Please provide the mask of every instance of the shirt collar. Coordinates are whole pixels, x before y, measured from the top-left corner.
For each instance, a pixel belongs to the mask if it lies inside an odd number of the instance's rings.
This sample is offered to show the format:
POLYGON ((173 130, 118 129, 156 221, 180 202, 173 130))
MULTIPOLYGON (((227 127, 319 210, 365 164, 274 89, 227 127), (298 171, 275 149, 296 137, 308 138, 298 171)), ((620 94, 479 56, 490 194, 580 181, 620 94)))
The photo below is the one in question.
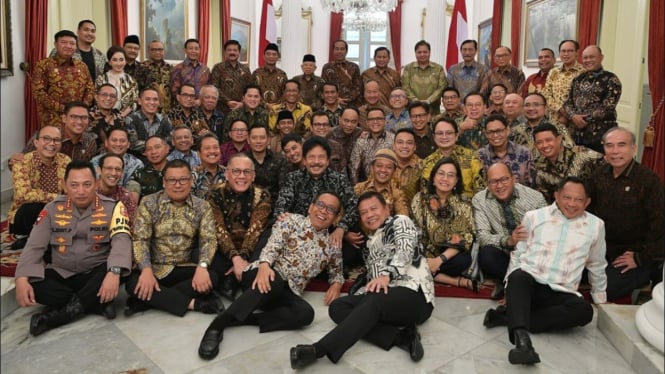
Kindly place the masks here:
MULTIPOLYGON (((162 206, 168 204, 172 204, 172 202, 168 195, 163 190, 159 192, 158 199, 158 205, 162 206)), ((185 204, 192 208, 194 208, 193 203, 193 201, 191 193, 186 197, 185 204)))

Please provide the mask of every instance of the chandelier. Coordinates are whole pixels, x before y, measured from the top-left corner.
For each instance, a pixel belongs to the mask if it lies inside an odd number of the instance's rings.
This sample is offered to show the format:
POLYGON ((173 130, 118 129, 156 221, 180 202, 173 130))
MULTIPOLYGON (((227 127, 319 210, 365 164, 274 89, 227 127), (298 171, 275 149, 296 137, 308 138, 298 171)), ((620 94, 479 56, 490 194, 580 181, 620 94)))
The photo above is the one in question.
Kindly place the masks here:
POLYGON ((370 13, 381 12, 389 12, 395 9, 397 5, 397 0, 321 0, 321 4, 324 10, 337 13, 338 12, 348 12, 362 10, 370 13))
POLYGON ((356 11, 349 13, 349 17, 345 17, 343 23, 344 28, 348 30, 366 31, 375 32, 384 30, 386 27, 386 15, 382 12, 373 12, 366 10, 356 10, 356 11))

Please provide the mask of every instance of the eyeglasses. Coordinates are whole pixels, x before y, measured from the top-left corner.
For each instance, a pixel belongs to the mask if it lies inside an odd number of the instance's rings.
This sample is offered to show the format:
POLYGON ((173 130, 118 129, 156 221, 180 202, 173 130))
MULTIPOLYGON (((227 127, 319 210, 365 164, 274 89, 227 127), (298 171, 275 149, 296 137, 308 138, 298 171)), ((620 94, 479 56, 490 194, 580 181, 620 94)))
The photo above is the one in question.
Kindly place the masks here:
POLYGON ((229 130, 232 132, 236 132, 241 133, 249 131, 247 129, 235 128, 237 129, 233 129, 229 130))
POLYGON ((511 178, 512 177, 505 176, 503 177, 498 179, 488 180, 488 185, 494 187, 495 187, 499 184, 503 185, 507 185, 511 178))
POLYGON ((171 186, 173 186, 177 184, 184 185, 185 185, 190 182, 192 178, 190 177, 183 177, 179 178, 166 178, 164 179, 167 184, 171 186))
POLYGON ((105 98, 116 99, 117 97, 117 95, 116 94, 106 93, 98 93, 98 96, 102 97, 100 98, 105 98))
POLYGON ((316 122, 312 123, 312 126, 315 127, 326 127, 330 126, 330 123, 316 122))
POLYGON ((455 100, 459 98, 458 96, 443 96, 443 100, 455 100))
POLYGON ((446 132, 440 131, 434 132, 434 135, 441 137, 443 136, 447 137, 454 136, 456 133, 453 131, 444 131, 446 132))
POLYGON ((528 108, 535 108, 540 107, 545 105, 546 104, 538 103, 528 103, 523 105, 525 106, 523 107, 528 108))
POLYGON ((426 118, 427 114, 428 113, 421 113, 419 114, 412 114, 411 113, 410 118, 426 118))
POLYGON ((390 99, 402 99, 406 98, 406 95, 400 94, 392 94, 391 96, 390 94, 390 99))
POLYGON ((317 208, 325 210, 325 212, 331 215, 336 215, 339 211, 338 209, 332 206, 328 205, 323 202, 319 200, 320 201, 316 201, 314 204, 317 208))
POLYGON ((197 95, 195 94, 180 93, 182 94, 178 94, 181 96, 188 99, 193 99, 197 97, 197 95))
POLYGON ((49 136, 40 136, 39 139, 40 139, 47 144, 52 142, 54 144, 61 144, 62 142, 62 138, 53 138, 49 136))
POLYGON ((69 118, 75 121, 87 122, 89 121, 89 117, 86 115, 69 115, 69 118))
POLYGON ((505 131, 507 129, 503 128, 505 129, 491 130, 486 130, 485 132, 488 137, 496 136, 498 135, 502 135, 505 131))
POLYGON ((254 175, 255 171, 250 169, 241 169, 235 168, 230 170, 232 175, 237 177, 241 175, 242 174, 249 176, 254 175))

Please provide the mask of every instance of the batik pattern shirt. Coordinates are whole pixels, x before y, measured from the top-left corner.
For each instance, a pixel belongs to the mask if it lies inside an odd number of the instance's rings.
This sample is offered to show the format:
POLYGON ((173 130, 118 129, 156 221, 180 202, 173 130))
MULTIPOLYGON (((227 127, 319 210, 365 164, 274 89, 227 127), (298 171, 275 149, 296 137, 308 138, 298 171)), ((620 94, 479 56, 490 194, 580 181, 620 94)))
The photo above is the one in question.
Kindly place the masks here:
POLYGON ((96 90, 104 84, 111 84, 115 87, 118 94, 118 99, 113 107, 121 112, 130 107, 132 111, 136 109, 139 91, 137 83, 131 75, 127 73, 122 73, 118 81, 118 85, 112 84, 110 80, 109 72, 97 76, 95 84, 96 90))
POLYGON ((483 80, 488 69, 484 64, 481 64, 476 61, 472 61, 470 65, 466 65, 465 62, 461 62, 450 67, 447 76, 448 85, 458 90, 461 99, 465 98, 469 93, 476 92, 480 92, 480 87, 483 80))
MULTIPOLYGON (((124 117, 121 116, 118 110, 112 109, 108 118, 101 112, 97 106, 93 106, 89 111, 90 115, 90 122, 87 131, 96 138, 96 142, 98 150, 104 149, 104 142, 107 138, 107 134, 112 127, 124 127, 124 117)), ((129 137, 130 144, 133 146, 136 141, 136 134, 131 134, 130 132, 129 137)))
MULTIPOLYGON (((96 48, 92 47, 90 53, 91 51, 94 61, 94 71, 92 71, 88 68, 91 78, 94 81, 96 77, 104 73, 105 66, 108 61, 105 53, 100 50, 96 48)), ((83 60, 81 53, 81 51, 78 47, 72 56, 73 59, 83 62, 87 68, 87 64, 83 60)), ((54 57, 58 54, 54 47, 50 52, 49 57, 54 57)))
POLYGON ((263 102, 269 104, 274 104, 281 100, 282 98, 286 82, 288 78, 285 72, 279 68, 269 69, 266 67, 258 67, 252 74, 252 82, 260 87, 263 95, 263 102))
POLYGON ((303 137, 310 130, 311 124, 311 119, 313 112, 311 107, 303 103, 297 102, 293 110, 288 109, 286 103, 273 104, 268 115, 268 123, 272 134, 278 134, 277 123, 278 113, 283 110, 286 110, 291 112, 294 118, 294 122, 295 126, 294 131, 303 137))
POLYGON ((247 142, 243 143, 241 149, 238 149, 233 141, 228 141, 220 145, 220 159, 219 164, 225 166, 226 166, 230 158, 234 155, 238 153, 242 153, 249 152, 251 149, 247 142))
POLYGON ((167 161, 171 161, 177 159, 185 161, 189 164, 191 170, 193 170, 201 164, 201 160, 199 155, 197 151, 191 150, 187 152, 183 152, 174 148, 167 157, 167 161))
POLYGON ((281 154, 266 150, 266 153, 262 162, 259 162, 254 156, 252 152, 246 152, 247 156, 253 161, 255 169, 255 176, 254 183, 258 186, 267 189, 270 193, 271 199, 275 200, 279 193, 282 181, 286 177, 287 161, 281 154))
POLYGON ((406 91, 410 102, 425 100, 430 104, 430 114, 435 115, 440 114, 440 105, 442 93, 447 84, 445 68, 437 63, 429 62, 427 67, 421 68, 416 61, 406 65, 403 70, 401 82, 403 87, 406 91))
POLYGON ((415 138, 416 144, 416 149, 415 153, 419 158, 424 159, 429 156, 437 150, 437 146, 434 140, 432 133, 428 131, 422 136, 416 134, 415 138))
POLYGON ((142 64, 137 60, 126 64, 124 69, 125 73, 129 74, 136 82, 138 86, 138 92, 146 88, 151 86, 152 83, 151 78, 151 74, 150 70, 146 66, 142 64))
POLYGON ((32 92, 37 104, 38 115, 41 127, 48 125, 60 128, 62 124, 62 117, 66 103, 74 101, 81 101, 91 106, 94 95, 94 85, 87 67, 81 60, 71 59, 65 59, 55 56, 38 61, 31 73, 32 92))
POLYGON ((504 204, 513 213, 514 223, 518 225, 522 220, 526 212, 544 207, 548 204, 541 193, 535 190, 518 183, 515 183, 513 193, 506 202, 500 201, 487 189, 481 191, 474 196, 472 200, 477 238, 480 246, 491 246, 501 250, 508 254, 515 248, 507 243, 512 233, 507 224, 504 212, 504 204))
POLYGON ((215 173, 214 174, 207 170, 203 165, 200 165, 193 170, 194 186, 191 193, 200 198, 206 198, 209 193, 216 185, 226 181, 225 176, 226 168, 218 165, 215 173))
POLYGON ((170 111, 172 100, 170 85, 170 81, 172 66, 164 61, 155 61, 147 60, 142 63, 148 68, 151 84, 159 91, 160 105, 160 109, 162 113, 166 113, 170 111))
POLYGON ((195 93, 198 95, 200 88, 210 82, 211 74, 210 69, 199 61, 193 61, 186 57, 184 61, 172 68, 170 79, 170 89, 172 98, 175 98, 179 91, 181 86, 186 83, 192 84, 195 88, 195 93))
MULTIPOLYGON (((484 146, 488 144, 488 140, 485 134, 486 121, 486 117, 484 116, 478 120, 476 126, 472 129, 465 130, 461 130, 456 143, 462 146, 473 150, 477 150, 484 146)), ((461 124, 467 118, 465 117, 459 118, 456 121, 459 129, 461 124)))
POLYGON ((357 126, 351 134, 345 134, 340 126, 336 126, 338 127, 333 127, 327 137, 329 139, 334 140, 341 144, 344 150, 345 154, 345 159, 350 163, 351 154, 356 142, 359 136, 364 132, 357 126))
POLYGON ((35 150, 24 155, 23 160, 15 162, 12 168, 13 198, 11 206, 7 214, 8 222, 13 224, 15 215, 20 206, 26 203, 47 203, 53 200, 63 191, 65 170, 71 159, 67 156, 61 153, 56 154, 52 164, 46 164, 35 150))
POLYGON ((520 94, 524 99, 529 94, 534 92, 539 93, 543 92, 550 70, 544 72, 540 71, 531 75, 527 78, 522 86, 520 94))
POLYGON ((551 121, 555 122, 557 119, 559 114, 559 110, 567 99, 570 91, 570 87, 572 80, 584 71, 583 67, 578 61, 573 66, 569 68, 564 67, 564 66, 552 68, 549 72, 545 86, 542 92, 541 92, 547 101, 548 115, 551 121))
POLYGON ((248 125, 249 129, 256 126, 260 126, 268 128, 268 112, 263 106, 259 106, 253 111, 249 111, 244 107, 232 110, 225 118, 224 126, 224 130, 226 135, 225 139, 228 139, 228 132, 231 128, 231 124, 237 120, 241 120, 245 121, 248 125))
POLYGON ((612 261, 628 250, 633 251, 636 262, 639 266, 648 265, 652 260, 663 261, 664 236, 663 232, 664 220, 664 194, 663 183, 652 170, 633 160, 619 176, 614 177, 612 165, 604 165, 596 169, 589 180, 591 204, 588 210, 603 220, 606 228, 607 260, 612 261))
POLYGON ((577 144, 590 145, 588 144, 598 145, 602 144, 602 137, 608 129, 617 125, 617 116, 616 107, 620 99, 622 90, 621 82, 616 75, 601 68, 595 72, 587 71, 574 78, 571 84, 570 94, 563 106, 564 111, 569 119, 574 115, 584 115, 588 124, 582 129, 578 129, 575 125, 569 126, 572 138, 577 144))
POLYGON ((272 208, 270 197, 267 190, 253 186, 243 193, 236 193, 225 182, 215 186, 210 192, 207 199, 212 208, 216 223, 216 233, 220 250, 223 255, 229 259, 238 256, 249 262, 261 234, 265 231, 272 208))
POLYGON ((325 82, 329 82, 337 84, 339 88, 339 97, 342 98, 347 99, 347 105, 353 105, 358 106, 360 101, 362 84, 360 68, 356 63, 346 60, 340 62, 334 61, 326 63, 322 69, 322 78, 325 82))
MULTIPOLYGON (((119 183, 122 186, 126 186, 134 173, 139 169, 144 167, 143 162, 138 158, 129 153, 126 153, 122 156, 124 164, 124 168, 122 177, 119 183)), ((99 161, 106 152, 99 155, 94 157, 91 162, 98 171, 99 167, 99 161)))
POLYGON ((138 208, 133 228, 133 247, 134 261, 140 270, 151 266, 156 279, 162 279, 169 275, 176 266, 196 266, 193 254, 197 253, 198 261, 210 263, 215 253, 217 245, 217 239, 215 233, 215 222, 210 204, 205 200, 190 195, 182 206, 175 206, 165 192, 159 192, 142 198, 138 208))
MULTIPOLYGON (((433 279, 428 266, 423 246, 420 240, 420 234, 418 229, 410 218, 404 215, 396 215, 388 218, 379 229, 369 235, 367 245, 363 251, 363 255, 367 269, 369 280, 375 279, 381 276, 390 275, 389 287, 404 287, 417 292, 422 289, 426 302, 434 304, 435 299, 433 279)), ((357 294, 364 294, 367 290, 363 286, 357 294)))
POLYGON ((371 108, 377 107, 382 109, 384 113, 390 113, 390 108, 377 103, 377 104, 373 105, 369 104, 365 104, 361 105, 358 109, 359 114, 358 121, 359 126, 365 131, 369 131, 368 124, 367 126, 368 110, 371 108))
POLYGON ((391 209, 391 215, 402 215, 409 216, 409 206, 400 187, 399 183, 396 179, 392 178, 387 186, 377 187, 374 177, 371 176, 367 181, 359 183, 354 186, 354 193, 358 196, 369 191, 379 192, 384 198, 391 209))
POLYGON ((260 259, 250 264, 246 271, 257 268, 261 262, 267 262, 283 279, 287 281, 291 290, 297 295, 301 295, 310 279, 314 278, 323 271, 327 271, 330 284, 336 283, 343 284, 344 280, 342 269, 342 260, 341 249, 329 245, 329 237, 328 228, 318 230, 313 227, 309 218, 298 214, 291 214, 285 219, 274 224, 270 238, 261 253, 260 259))
POLYGON ((300 87, 300 92, 301 100, 304 104, 309 106, 313 108, 321 106, 321 92, 324 82, 324 80, 320 77, 315 75, 307 76, 303 74, 291 78, 299 83, 300 87))
MULTIPOLYGON (((449 156, 459 164, 461 171, 464 190, 463 195, 469 200, 478 192, 485 188, 485 175, 482 163, 478 157, 477 152, 461 146, 456 145, 449 156)), ((432 171, 437 162, 445 156, 438 150, 421 161, 422 176, 423 186, 428 182, 432 171)))
POLYGON ((98 193, 114 200, 122 202, 126 210, 126 213, 129 219, 130 226, 133 224, 137 208, 137 203, 131 196, 129 191, 125 188, 121 186, 116 186, 111 193, 105 194, 100 191, 98 193))
POLYGON ((211 76, 211 84, 218 88, 219 94, 217 109, 227 115, 231 109, 227 105, 228 101, 242 102, 244 87, 252 83, 252 74, 247 65, 237 62, 235 66, 228 61, 223 61, 214 65, 211 76))
POLYGON ((325 106, 320 107, 316 110, 320 110, 324 112, 328 115, 329 121, 333 129, 337 128, 339 124, 339 119, 344 109, 345 108, 340 105, 336 105, 335 109, 331 109, 325 106))
POLYGON ((361 75, 363 85, 369 81, 377 81, 381 95, 379 101, 380 104, 386 107, 390 106, 389 100, 391 91, 396 87, 401 87, 401 77, 397 71, 389 67, 387 67, 382 71, 375 66, 364 71, 361 75))
POLYGON ((162 170, 156 170, 152 164, 148 164, 143 168, 137 170, 127 184, 127 188, 129 191, 139 193, 141 197, 158 192, 163 190, 163 177, 162 170))
POLYGON ((535 170, 532 153, 527 147, 508 141, 506 148, 506 154, 501 157, 498 156, 491 145, 486 145, 478 150, 478 155, 483 165, 485 176, 487 173, 487 169, 493 164, 499 162, 506 164, 519 183, 529 187, 533 187, 535 183, 535 170))
POLYGON ((308 209, 309 205, 320 192, 327 191, 333 191, 338 194, 344 207, 344 215, 338 226, 347 231, 358 222, 357 199, 354 193, 352 186, 346 177, 328 168, 320 178, 315 179, 305 170, 297 170, 289 173, 285 178, 279 192, 279 196, 275 204, 274 215, 276 217, 285 212, 295 213, 303 215, 308 214, 308 209))
POLYGON ((377 150, 382 149, 392 149, 395 134, 385 131, 376 137, 366 131, 360 135, 355 144, 351 153, 349 167, 349 171, 351 179, 351 183, 355 185, 359 182, 367 180, 370 174, 370 169, 371 163, 377 150))
POLYGON ((571 148, 562 146, 556 161, 552 164, 545 156, 540 155, 535 159, 534 164, 536 171, 536 189, 544 195, 548 203, 554 202, 554 191, 561 180, 568 176, 574 176, 579 177, 584 180, 588 180, 595 169, 600 165, 604 163, 603 159, 603 155, 585 147, 579 147, 571 148))
POLYGON ((211 132, 215 134, 220 142, 228 141, 226 131, 224 127, 224 123, 225 117, 224 113, 220 110, 214 109, 209 115, 202 110, 205 119, 211 132))
POLYGON ((582 296, 578 291, 584 267, 588 270, 588 279, 591 286, 591 295, 594 303, 605 303, 607 282, 605 270, 607 263, 606 259, 605 228, 602 220, 586 211, 579 217, 571 219, 565 217, 555 203, 546 207, 526 213, 522 222, 528 234, 527 241, 519 241, 511 255, 505 280, 512 272, 519 269, 528 273, 540 284, 548 285, 552 290, 582 296))
POLYGON ((475 235, 475 226, 471 204, 457 195, 450 194, 442 207, 435 207, 433 201, 439 202, 437 195, 431 195, 428 191, 424 190, 415 195, 411 205, 411 217, 422 232, 422 240, 427 258, 437 257, 448 248, 454 248, 462 252, 471 250, 475 235))
POLYGON ((506 93, 521 93, 521 88, 525 80, 525 75, 521 70, 513 66, 508 66, 502 69, 498 67, 493 68, 488 71, 483 80, 480 89, 480 93, 486 97, 489 97, 491 89, 494 85, 500 83, 507 87, 506 93))
POLYGON ((205 116, 201 110, 195 107, 191 108, 188 115, 180 105, 181 104, 176 104, 173 108, 167 115, 170 122, 174 128, 181 126, 186 126, 191 129, 194 136, 196 137, 199 132, 204 129, 209 130, 209 128, 205 116))
POLYGON ((394 112, 392 111, 387 112, 385 130, 394 133, 398 130, 404 128, 413 128, 410 118, 409 113, 407 109, 403 109, 398 116, 395 116, 394 112))
POLYGON ((167 116, 157 113, 155 113, 151 122, 140 109, 125 117, 125 124, 128 131, 133 131, 136 133, 138 141, 146 141, 149 136, 157 136, 170 142, 171 132, 173 127, 167 116))
POLYGON ((399 181, 400 188, 404 193, 405 198, 408 204, 410 204, 414 196, 420 190, 422 185, 421 180, 422 176, 422 172, 420 164, 421 160, 415 153, 404 167, 398 166, 396 169, 394 178, 399 181))
MULTIPOLYGON (((533 135, 533 131, 538 125, 549 122, 544 118, 536 126, 532 126, 527 122, 521 123, 512 128, 509 136, 509 140, 517 144, 525 146, 531 151, 534 160, 539 156, 539 152, 536 147, 533 135)), ((569 147, 573 147, 575 144, 568 131, 567 128, 559 123, 553 123, 562 137, 562 146, 569 147)))

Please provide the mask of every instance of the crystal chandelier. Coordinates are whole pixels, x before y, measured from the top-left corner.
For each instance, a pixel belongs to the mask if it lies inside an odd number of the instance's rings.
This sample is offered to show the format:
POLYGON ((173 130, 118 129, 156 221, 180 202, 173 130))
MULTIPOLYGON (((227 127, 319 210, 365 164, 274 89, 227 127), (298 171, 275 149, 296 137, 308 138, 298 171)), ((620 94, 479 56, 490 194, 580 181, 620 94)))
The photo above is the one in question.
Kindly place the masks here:
POLYGON ((345 17, 343 23, 344 28, 348 30, 366 31, 375 32, 384 30, 386 27, 386 17, 385 13, 379 12, 373 12, 365 10, 357 10, 354 12, 348 13, 349 17, 345 17))
POLYGON ((397 5, 397 0, 321 0, 321 4, 324 10, 327 10, 331 12, 349 12, 353 11, 364 10, 370 13, 381 12, 388 12, 394 10, 397 5))

